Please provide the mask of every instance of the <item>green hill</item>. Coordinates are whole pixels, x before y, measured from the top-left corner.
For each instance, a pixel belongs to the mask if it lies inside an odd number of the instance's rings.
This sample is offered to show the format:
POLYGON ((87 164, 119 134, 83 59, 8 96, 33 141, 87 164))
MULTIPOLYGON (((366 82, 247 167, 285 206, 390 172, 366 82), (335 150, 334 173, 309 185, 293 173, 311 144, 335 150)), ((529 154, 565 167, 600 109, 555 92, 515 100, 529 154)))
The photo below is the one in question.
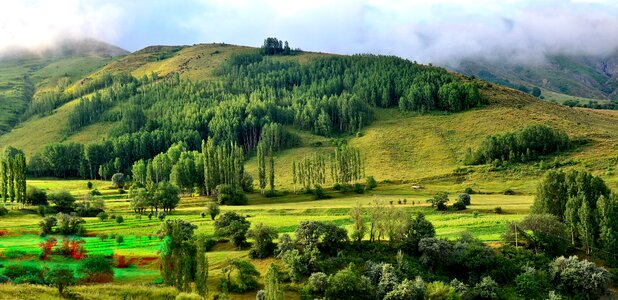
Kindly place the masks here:
MULTIPOLYGON (((533 192, 534 180, 545 170, 538 162, 518 165, 501 172, 493 172, 489 166, 465 167, 462 160, 469 148, 475 149, 489 135, 505 133, 534 124, 547 124, 564 131, 573 138, 589 140, 586 144, 572 151, 543 159, 547 163, 557 161, 578 168, 585 168, 608 177, 609 181, 614 181, 613 172, 618 154, 618 113, 587 109, 564 107, 549 103, 512 89, 477 81, 482 97, 490 101, 488 105, 461 112, 429 112, 423 113, 403 112, 395 108, 375 108, 374 119, 356 135, 342 133, 327 137, 288 126, 291 131, 299 134, 301 138, 300 146, 277 153, 278 184, 289 186, 291 182, 291 162, 314 152, 331 153, 333 137, 347 139, 349 144, 360 147, 366 158, 367 174, 373 175, 379 180, 401 181, 410 183, 435 180, 452 180, 463 186, 470 184, 492 185, 497 182, 529 192, 533 192)), ((202 44, 191 46, 153 46, 119 58, 101 57, 65 57, 28 72, 37 83, 37 93, 48 89, 70 70, 70 83, 64 91, 71 92, 80 88, 87 82, 108 74, 130 74, 139 79, 154 73, 160 78, 176 72, 181 80, 220 82, 222 78, 216 71, 236 55, 252 53, 255 48, 222 44, 202 44)), ((20 123, 11 131, 0 136, 0 145, 11 145, 23 149, 29 157, 41 151, 46 144, 61 141, 87 144, 107 140, 121 121, 104 119, 82 127, 70 134, 66 133, 66 121, 80 100, 75 98, 54 110, 52 114, 32 117, 20 123)), ((331 57, 331 55, 305 52, 297 55, 272 57, 272 61, 281 63, 292 62, 307 64, 318 58, 331 57)), ((108 112, 120 112, 125 109, 124 102, 110 107, 108 112)), ((252 174, 256 173, 255 158, 250 158, 247 167, 252 174)), ((27 65, 13 61, 15 68, 26 69, 27 65)), ((107 93, 103 87, 100 92, 107 93)))
POLYGON ((23 49, 18 49, 0 55, 0 134, 8 131, 22 119, 22 115, 34 97, 39 93, 51 90, 61 89, 88 74, 106 65, 116 57, 127 55, 126 51, 111 45, 93 40, 66 40, 58 44, 35 52, 23 49))

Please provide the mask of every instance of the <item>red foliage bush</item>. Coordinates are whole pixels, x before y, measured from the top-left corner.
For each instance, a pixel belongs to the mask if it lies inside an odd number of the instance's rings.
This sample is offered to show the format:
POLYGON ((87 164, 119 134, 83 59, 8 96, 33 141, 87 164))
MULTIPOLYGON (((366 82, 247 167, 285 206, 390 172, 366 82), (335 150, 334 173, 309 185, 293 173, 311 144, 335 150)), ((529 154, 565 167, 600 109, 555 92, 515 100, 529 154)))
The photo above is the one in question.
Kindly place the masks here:
POLYGON ((83 245, 84 241, 82 240, 72 240, 71 243, 71 256, 75 259, 80 259, 84 257, 86 252, 84 249, 83 245))
POLYGON ((52 252, 57 243, 57 240, 52 237, 41 243, 40 242, 39 247, 41 250, 40 256, 39 256, 41 260, 47 260, 49 256, 52 252))
POLYGON ((8 235, 9 231, 7 230, 0 230, 0 237, 8 235))
POLYGON ((114 266, 117 268, 125 268, 129 267, 130 264, 129 263, 124 255, 115 255, 113 256, 114 260, 114 266))

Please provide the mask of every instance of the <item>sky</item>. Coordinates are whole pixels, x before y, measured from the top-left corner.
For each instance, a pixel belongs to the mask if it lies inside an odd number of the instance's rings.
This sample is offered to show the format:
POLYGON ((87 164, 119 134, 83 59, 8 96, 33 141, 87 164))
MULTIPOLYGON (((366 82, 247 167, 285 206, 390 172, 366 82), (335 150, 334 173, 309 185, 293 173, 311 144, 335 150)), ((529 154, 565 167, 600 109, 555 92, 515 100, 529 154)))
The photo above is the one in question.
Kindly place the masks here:
POLYGON ((432 1, 366 0, 313 0, 309 1, 279 0, 182 0, 172 1, 150 0, 58 0, 54 1, 34 0, 0 1, 0 52, 10 47, 42 48, 65 38, 94 38, 113 44, 130 51, 135 51, 150 45, 183 45, 216 42, 254 46, 259 46, 266 37, 272 36, 289 41, 291 47, 305 50, 346 54, 365 53, 396 55, 420 62, 453 66, 464 59, 478 58, 501 59, 532 63, 539 62, 548 54, 591 55, 603 56, 615 52, 618 47, 618 0, 436 0, 432 1))

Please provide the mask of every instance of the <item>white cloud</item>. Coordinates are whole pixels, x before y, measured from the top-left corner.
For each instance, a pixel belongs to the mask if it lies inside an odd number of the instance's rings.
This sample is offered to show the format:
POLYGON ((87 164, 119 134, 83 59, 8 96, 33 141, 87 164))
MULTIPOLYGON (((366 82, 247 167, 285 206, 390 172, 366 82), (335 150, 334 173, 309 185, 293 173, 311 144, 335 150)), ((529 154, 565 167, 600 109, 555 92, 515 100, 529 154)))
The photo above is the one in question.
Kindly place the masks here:
POLYGON ((67 36, 90 36, 110 42, 119 42, 119 46, 135 50, 153 44, 187 44, 203 42, 223 42, 258 46, 267 35, 290 41, 291 46, 314 51, 345 53, 366 52, 397 55, 427 63, 453 64, 462 59, 473 57, 497 58, 502 57, 514 58, 520 61, 541 61, 546 53, 606 55, 618 48, 618 3, 612 0, 508 0, 504 1, 486 0, 340 0, 291 1, 287 0, 182 0, 171 2, 159 0, 110 1, 96 0, 76 0, 54 1, 32 0, 27 2, 7 1, 0 2, 0 48, 7 45, 39 46, 67 36))

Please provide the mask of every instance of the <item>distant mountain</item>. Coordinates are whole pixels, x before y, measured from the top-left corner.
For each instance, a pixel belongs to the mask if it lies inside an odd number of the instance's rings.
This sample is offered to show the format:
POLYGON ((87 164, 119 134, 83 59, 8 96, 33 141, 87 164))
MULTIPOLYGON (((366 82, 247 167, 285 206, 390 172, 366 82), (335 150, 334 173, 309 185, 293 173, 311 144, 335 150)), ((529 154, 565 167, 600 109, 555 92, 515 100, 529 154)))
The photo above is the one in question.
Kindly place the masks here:
POLYGON ((482 79, 515 88, 525 87, 529 89, 536 86, 546 90, 577 97, 618 100, 618 51, 612 55, 604 57, 580 56, 548 56, 545 63, 528 65, 501 60, 500 61, 483 59, 467 60, 462 62, 452 69, 467 75, 472 75, 482 79))
POLYGON ((0 61, 15 60, 32 58, 47 59, 62 58, 80 56, 116 57, 129 54, 130 52, 116 46, 100 41, 93 39, 65 39, 51 45, 35 49, 20 47, 10 47, 0 52, 0 61))

